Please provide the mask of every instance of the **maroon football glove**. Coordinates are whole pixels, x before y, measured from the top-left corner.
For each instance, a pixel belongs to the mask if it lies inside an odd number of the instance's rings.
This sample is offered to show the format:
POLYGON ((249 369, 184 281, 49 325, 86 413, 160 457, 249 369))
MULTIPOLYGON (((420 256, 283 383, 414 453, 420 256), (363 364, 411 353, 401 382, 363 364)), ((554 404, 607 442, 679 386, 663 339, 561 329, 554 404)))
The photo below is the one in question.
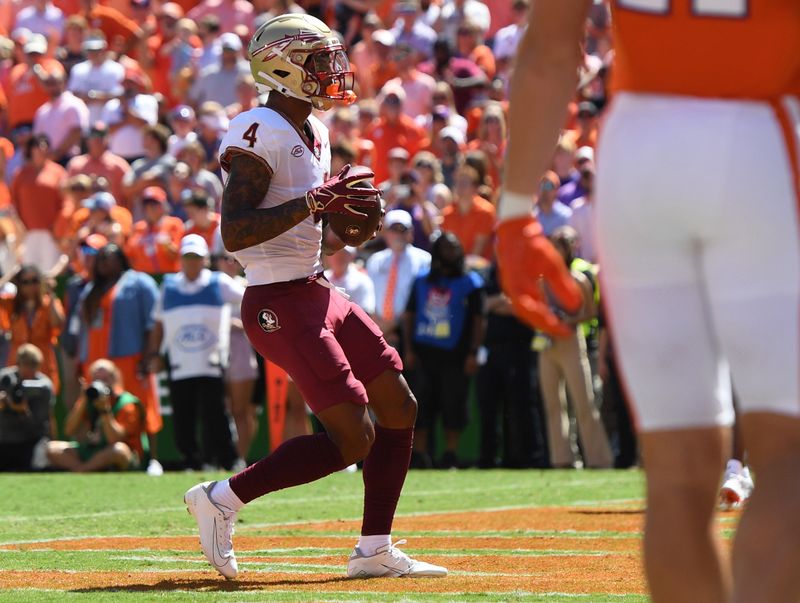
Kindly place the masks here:
POLYGON ((329 179, 320 186, 307 192, 305 196, 306 202, 312 214, 332 213, 357 215, 366 217, 366 213, 358 208, 370 208, 380 201, 381 192, 366 182, 375 176, 372 172, 363 171, 355 175, 347 176, 351 166, 347 163, 337 175, 329 179))

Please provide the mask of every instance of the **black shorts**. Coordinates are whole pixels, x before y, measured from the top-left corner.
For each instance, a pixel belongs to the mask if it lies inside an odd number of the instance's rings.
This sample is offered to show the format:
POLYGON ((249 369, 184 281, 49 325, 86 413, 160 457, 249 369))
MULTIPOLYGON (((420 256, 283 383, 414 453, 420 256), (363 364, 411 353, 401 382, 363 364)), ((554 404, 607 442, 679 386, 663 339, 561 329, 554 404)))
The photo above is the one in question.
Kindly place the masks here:
POLYGON ((468 420, 468 396, 470 379, 464 375, 465 355, 460 351, 451 351, 425 346, 419 346, 414 349, 417 359, 415 368, 411 375, 412 388, 418 403, 417 427, 427 429, 434 428, 437 417, 441 414, 443 427, 448 430, 460 431, 466 427, 468 420))

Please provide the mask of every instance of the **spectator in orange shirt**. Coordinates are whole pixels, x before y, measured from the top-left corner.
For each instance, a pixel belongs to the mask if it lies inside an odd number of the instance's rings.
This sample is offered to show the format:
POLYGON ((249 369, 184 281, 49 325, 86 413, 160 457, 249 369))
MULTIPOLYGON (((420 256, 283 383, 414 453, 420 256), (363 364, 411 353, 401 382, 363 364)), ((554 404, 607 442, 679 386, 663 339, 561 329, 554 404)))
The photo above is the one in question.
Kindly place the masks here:
POLYGON ((401 89, 388 91, 385 95, 381 104, 381 116, 376 123, 372 125, 366 133, 366 137, 374 142, 376 149, 376 163, 373 167, 375 174, 375 182, 381 182, 388 177, 387 163, 389 151, 396 147, 402 147, 412 156, 428 144, 424 130, 412 119, 403 113, 403 105, 405 98, 405 94, 401 89))
POLYGON ((477 170, 470 166, 464 165, 456 172, 454 188, 454 203, 444 209, 442 213, 442 230, 454 233, 461 242, 467 255, 476 255, 490 260, 492 256, 491 239, 494 227, 495 217, 495 209, 493 205, 478 195, 477 191, 480 184, 480 176, 477 170))
POLYGON ((6 79, 2 83, 2 89, 6 94, 8 103, 7 120, 9 130, 25 125, 32 124, 37 109, 47 102, 50 98, 49 94, 43 84, 50 74, 63 73, 63 68, 57 60, 46 56, 48 48, 47 39, 39 34, 31 34, 23 47, 24 60, 11 69, 6 79))
POLYGON ((577 121, 575 130, 568 131, 565 135, 569 137, 577 148, 585 146, 594 148, 597 141, 599 125, 599 112, 597 107, 592 101, 584 101, 578 104, 577 121))
MULTIPOLYGON (((341 144, 345 143, 353 149, 356 155, 353 160, 353 164, 371 167, 375 165, 375 144, 369 139, 362 137, 358 129, 356 117, 351 109, 347 107, 341 107, 335 111, 331 125, 330 136, 332 144, 341 144)), ((332 169, 330 173, 338 173, 332 169)))
POLYGON ((74 157, 67 165, 67 175, 73 176, 81 173, 104 177, 108 180, 111 194, 117 199, 123 199, 123 188, 122 183, 125 176, 131 169, 129 164, 121 157, 111 152, 108 148, 108 128, 104 122, 95 122, 90 129, 86 143, 88 153, 74 157))
POLYGON ((165 96, 169 107, 175 106, 177 100, 173 96, 173 82, 169 79, 172 69, 170 53, 160 53, 163 46, 170 44, 176 35, 176 27, 178 20, 184 17, 184 11, 179 5, 173 2, 165 2, 156 13, 158 32, 147 39, 147 49, 146 56, 142 57, 142 63, 152 81, 153 90, 165 96))
POLYGON ((81 0, 82 15, 87 19, 90 29, 98 29, 102 31, 108 41, 115 47, 119 46, 118 38, 122 38, 122 45, 128 52, 145 36, 142 30, 136 22, 130 19, 114 8, 100 4, 97 0, 81 0))
POLYGON ((163 187, 149 186, 142 193, 142 205, 145 218, 134 225, 133 233, 126 247, 126 253, 132 269, 149 274, 161 274, 179 271, 180 266, 179 257, 179 245, 184 232, 184 225, 180 219, 167 215, 167 195, 163 187))
POLYGON ((436 80, 431 76, 421 72, 416 67, 417 61, 413 49, 407 44, 398 44, 395 48, 393 55, 398 71, 398 77, 389 80, 384 87, 385 91, 395 88, 402 88, 406 96, 406 100, 404 104, 404 113, 415 119, 427 113, 432 105, 433 93, 436 87, 436 80))
POLYGON ((496 103, 490 103, 485 106, 481 120, 478 128, 477 137, 468 144, 468 150, 480 150, 485 154, 488 160, 488 174, 492 184, 496 186, 500 181, 500 175, 502 171, 507 139, 506 119, 502 107, 496 103))
POLYGON ((389 30, 376 30, 372 35, 375 52, 375 61, 371 67, 371 79, 372 89, 369 94, 365 94, 365 96, 373 96, 391 79, 397 77, 398 72, 393 55, 395 40, 394 36, 389 30))
POLYGON ((27 231, 25 239, 23 256, 25 263, 34 264, 43 271, 49 271, 59 259, 60 253, 53 234, 53 228, 64 204, 64 196, 61 188, 66 176, 66 170, 48 158, 50 146, 48 138, 44 135, 33 135, 26 145, 25 152, 26 162, 13 179, 11 187, 12 202, 15 209, 27 231))
POLYGON ((9 325, 10 343, 8 358, 15 358, 17 350, 22 344, 31 343, 41 350, 44 359, 40 370, 50 378, 53 383, 55 391, 59 391, 59 376, 55 350, 56 343, 64 323, 64 312, 60 300, 53 295, 48 280, 35 265, 24 265, 18 272, 13 281, 17 288, 16 297, 0 300, 2 311, 6 316, 4 322, 9 325))
POLYGON ((496 75, 496 65, 494 56, 490 48, 483 43, 481 27, 470 21, 466 21, 459 26, 457 30, 457 51, 460 56, 467 58, 483 70, 490 81, 496 75))
POLYGON ((93 234, 101 234, 108 242, 122 246, 132 232, 132 218, 130 212, 125 208, 118 205, 112 195, 106 191, 99 191, 81 202, 81 207, 73 214, 72 229, 72 237, 75 242, 83 241, 93 234))
POLYGON ((53 466, 73 472, 89 472, 116 469, 122 470, 139 468, 144 459, 143 435, 144 431, 144 410, 141 400, 123 389, 120 370, 111 360, 101 359, 92 363, 88 370, 90 383, 67 417, 64 434, 75 439, 70 441, 52 441, 48 443, 47 454, 53 466))
POLYGON ((213 246, 216 232, 220 225, 220 214, 214 211, 214 200, 203 191, 186 189, 183 193, 181 200, 188 219, 185 223, 185 235, 192 234, 197 234, 203 237, 209 247, 213 246))

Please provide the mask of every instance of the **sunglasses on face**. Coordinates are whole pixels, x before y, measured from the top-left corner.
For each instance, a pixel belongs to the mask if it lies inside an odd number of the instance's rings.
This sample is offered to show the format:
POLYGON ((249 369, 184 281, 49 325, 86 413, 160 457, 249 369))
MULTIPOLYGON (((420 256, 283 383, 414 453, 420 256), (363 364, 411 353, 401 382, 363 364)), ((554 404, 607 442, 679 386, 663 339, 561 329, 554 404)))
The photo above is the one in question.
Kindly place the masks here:
POLYGON ((41 280, 37 279, 24 279, 20 280, 20 285, 30 285, 39 284, 41 280))
POLYGON ((555 190, 555 186, 552 182, 548 181, 544 181, 546 182, 542 182, 540 186, 540 190, 543 191, 547 192, 555 190))

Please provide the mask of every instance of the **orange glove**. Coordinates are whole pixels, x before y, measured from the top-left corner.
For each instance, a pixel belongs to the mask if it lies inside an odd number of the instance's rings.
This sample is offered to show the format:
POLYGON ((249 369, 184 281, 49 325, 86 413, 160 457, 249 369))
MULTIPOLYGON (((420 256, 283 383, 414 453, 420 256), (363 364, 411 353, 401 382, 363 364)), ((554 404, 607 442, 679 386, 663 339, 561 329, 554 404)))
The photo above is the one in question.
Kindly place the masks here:
POLYGON ((550 306, 542 285, 547 285, 552 292, 561 308, 570 313, 577 312, 583 303, 583 296, 562 257, 543 234, 541 226, 533 216, 527 215, 501 221, 496 228, 496 247, 501 285, 511 301, 516 316, 536 329, 555 336, 568 336, 574 330, 561 321, 550 306))

